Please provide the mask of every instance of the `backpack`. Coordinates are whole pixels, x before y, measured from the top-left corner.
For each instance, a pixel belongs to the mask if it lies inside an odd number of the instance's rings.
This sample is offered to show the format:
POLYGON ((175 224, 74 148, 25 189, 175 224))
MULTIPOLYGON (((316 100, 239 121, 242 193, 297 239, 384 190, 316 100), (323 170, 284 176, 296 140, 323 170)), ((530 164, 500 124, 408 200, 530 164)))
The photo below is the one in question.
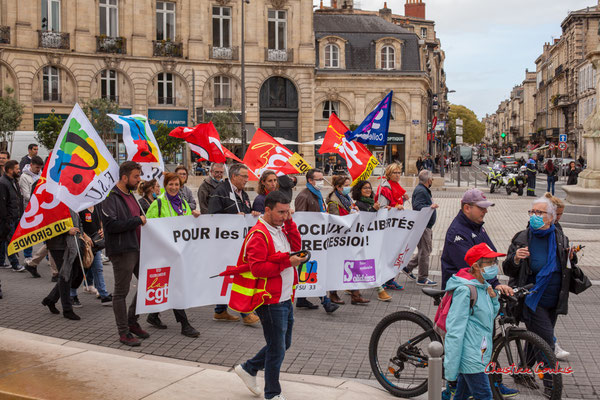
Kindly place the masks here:
MULTIPOLYGON (((450 308, 452 300, 452 296, 455 289, 451 290, 452 291, 447 291, 438 307, 434 320, 434 331, 440 335, 444 339, 447 332, 446 322, 447 318, 450 308)), ((473 308, 477 300, 477 290, 475 286, 466 284, 470 291, 470 305, 471 315, 473 312, 473 308)))

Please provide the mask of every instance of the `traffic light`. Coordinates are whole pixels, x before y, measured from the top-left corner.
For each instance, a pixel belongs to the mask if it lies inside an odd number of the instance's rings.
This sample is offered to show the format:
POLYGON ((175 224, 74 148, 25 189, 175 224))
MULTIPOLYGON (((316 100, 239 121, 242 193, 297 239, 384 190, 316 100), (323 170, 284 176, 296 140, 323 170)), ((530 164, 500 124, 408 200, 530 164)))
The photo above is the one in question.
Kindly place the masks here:
POLYGON ((502 132, 500 136, 502 137, 500 138, 505 138, 506 137, 506 133, 502 132))

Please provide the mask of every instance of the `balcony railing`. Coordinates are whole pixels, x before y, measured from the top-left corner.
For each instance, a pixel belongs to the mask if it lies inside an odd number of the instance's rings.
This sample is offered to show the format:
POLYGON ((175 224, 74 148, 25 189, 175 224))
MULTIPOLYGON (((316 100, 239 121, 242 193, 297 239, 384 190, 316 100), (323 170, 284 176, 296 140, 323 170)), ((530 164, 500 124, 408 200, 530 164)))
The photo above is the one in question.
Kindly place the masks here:
POLYGON ((558 66, 555 70, 555 76, 558 76, 564 71, 563 66, 562 64, 558 66))
POLYGON ((66 50, 70 49, 70 37, 69 33, 56 32, 46 31, 38 31, 39 47, 43 48, 62 49, 66 50))
POLYGON ((47 92, 43 94, 43 101, 48 102, 56 102, 60 103, 61 101, 61 94, 59 93, 54 92, 48 93, 47 92))
POLYGON ((102 53, 125 54, 127 53, 126 43, 126 39, 122 37, 114 37, 100 36, 96 36, 96 51, 102 53))
POLYGON ((230 47, 216 47, 212 46, 209 56, 211 59, 232 60, 238 60, 239 58, 238 46, 230 47))
POLYGON ((231 107, 232 105, 232 99, 230 98, 214 98, 214 106, 217 107, 231 107))
POLYGON ((10 27, 8 26, 0 26, 0 44, 10 44, 10 27))
POLYGON ((153 41, 153 55, 161 57, 183 57, 183 43, 179 42, 180 43, 170 41, 160 40, 158 41, 153 41))
POLYGON ((274 62, 293 62, 293 49, 284 49, 282 50, 265 48, 265 61, 274 62))
POLYGON ((176 106, 176 98, 174 97, 158 97, 158 104, 161 105, 169 105, 176 106))
POLYGON ((115 95, 103 95, 102 98, 118 104, 119 102, 119 97, 115 95))

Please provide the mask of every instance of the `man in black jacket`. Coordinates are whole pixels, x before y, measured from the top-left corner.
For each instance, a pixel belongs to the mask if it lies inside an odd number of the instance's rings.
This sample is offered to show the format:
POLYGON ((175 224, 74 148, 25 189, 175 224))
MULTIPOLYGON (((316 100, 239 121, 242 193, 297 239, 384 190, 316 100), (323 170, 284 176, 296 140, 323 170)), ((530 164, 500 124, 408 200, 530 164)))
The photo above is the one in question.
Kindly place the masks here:
POLYGON ((22 158, 19 164, 20 169, 23 170, 25 166, 26 165, 31 163, 32 158, 38 155, 38 145, 34 143, 32 143, 28 145, 28 154, 22 157, 22 158))
POLYGON ((148 338, 149 334, 141 328, 137 321, 136 308, 137 292, 133 298, 129 310, 127 310, 126 299, 130 286, 132 275, 138 278, 139 268, 141 226, 145 224, 146 220, 136 199, 132 193, 140 183, 141 165, 131 161, 127 161, 120 166, 119 175, 119 180, 102 204, 102 219, 104 230, 106 254, 113 265, 115 286, 113 293, 113 309, 121 343, 131 346, 139 346, 140 342, 133 334, 141 338, 148 338))
POLYGON ((16 160, 10 160, 5 163, 4 167, 5 173, 0 179, 0 260, 2 268, 11 268, 16 272, 25 272, 24 266, 19 265, 19 261, 16 253, 9 256, 10 265, 4 264, 8 245, 13 235, 23 213, 23 202, 21 192, 18 183, 18 179, 20 175, 20 169, 16 160))

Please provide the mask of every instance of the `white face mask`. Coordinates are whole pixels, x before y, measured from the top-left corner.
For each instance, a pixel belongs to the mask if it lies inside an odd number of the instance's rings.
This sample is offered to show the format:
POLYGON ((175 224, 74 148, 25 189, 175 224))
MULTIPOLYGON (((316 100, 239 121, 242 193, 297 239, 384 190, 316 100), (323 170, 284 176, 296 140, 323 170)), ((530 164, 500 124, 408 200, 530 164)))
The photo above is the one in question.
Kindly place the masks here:
POLYGON ((320 181, 315 181, 315 188, 319 190, 321 190, 324 186, 324 181, 322 180, 318 180, 320 181))

